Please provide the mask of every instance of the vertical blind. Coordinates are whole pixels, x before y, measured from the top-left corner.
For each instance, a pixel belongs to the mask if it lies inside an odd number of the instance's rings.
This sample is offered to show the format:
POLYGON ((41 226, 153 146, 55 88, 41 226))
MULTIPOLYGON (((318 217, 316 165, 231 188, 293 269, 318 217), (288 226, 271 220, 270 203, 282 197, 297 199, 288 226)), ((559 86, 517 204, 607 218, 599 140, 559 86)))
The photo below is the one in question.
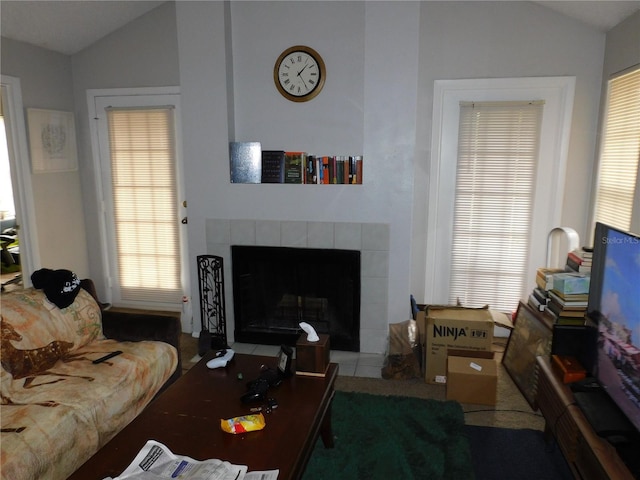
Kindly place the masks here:
POLYGON ((478 307, 488 304, 493 308, 509 312, 516 309, 525 288, 536 171, 543 106, 543 102, 501 102, 461 103, 459 132, 449 297, 449 303, 459 302, 466 307, 478 307))
POLYGON ((173 111, 171 107, 155 108, 108 108, 107 113, 109 130, 115 231, 119 281, 122 300, 170 303, 180 303, 182 294, 181 279, 175 146, 173 111))
POLYGON ((635 191, 638 176, 640 153, 640 68, 609 81, 608 100, 601 151, 593 222, 598 221, 626 230, 630 230, 635 191))

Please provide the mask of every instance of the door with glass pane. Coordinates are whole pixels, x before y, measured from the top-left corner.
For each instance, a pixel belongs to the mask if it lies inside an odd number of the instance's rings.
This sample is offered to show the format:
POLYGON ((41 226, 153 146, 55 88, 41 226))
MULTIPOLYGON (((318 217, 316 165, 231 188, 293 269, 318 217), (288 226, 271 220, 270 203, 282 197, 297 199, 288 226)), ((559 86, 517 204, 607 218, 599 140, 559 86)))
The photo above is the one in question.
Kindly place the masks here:
POLYGON ((105 249, 108 253, 109 283, 112 301, 116 305, 179 310, 183 295, 187 290, 185 283, 188 278, 184 250, 186 229, 180 218, 187 214, 182 210, 181 170, 179 160, 179 141, 178 137, 179 99, 177 95, 96 96, 95 102, 98 137, 100 148, 100 173, 104 205, 105 249))

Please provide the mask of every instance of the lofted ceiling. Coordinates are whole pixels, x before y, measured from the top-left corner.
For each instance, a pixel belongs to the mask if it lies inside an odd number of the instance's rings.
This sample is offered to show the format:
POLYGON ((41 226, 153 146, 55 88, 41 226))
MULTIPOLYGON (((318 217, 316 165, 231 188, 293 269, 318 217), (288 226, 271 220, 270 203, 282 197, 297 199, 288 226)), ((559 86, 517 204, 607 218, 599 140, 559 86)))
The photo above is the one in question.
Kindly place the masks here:
MULTIPOLYGON (((81 50, 163 3, 163 1, 142 0, 138 1, 88 0, 81 1, 67 0, 46 0, 41 1, 21 0, 0 0, 0 32, 3 37, 21 41, 51 50, 70 55, 81 50)), ((534 2, 575 19, 604 33, 632 14, 640 9, 640 0, 630 1, 607 0, 603 1, 536 1, 534 2)))

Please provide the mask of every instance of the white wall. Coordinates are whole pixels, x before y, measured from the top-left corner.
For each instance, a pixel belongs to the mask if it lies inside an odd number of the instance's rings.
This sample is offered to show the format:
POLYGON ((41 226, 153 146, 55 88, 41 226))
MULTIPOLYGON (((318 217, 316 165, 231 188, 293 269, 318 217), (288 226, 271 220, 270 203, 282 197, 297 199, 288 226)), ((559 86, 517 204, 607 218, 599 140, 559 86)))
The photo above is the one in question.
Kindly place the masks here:
MULTIPOLYGON (((31 181, 37 229, 36 243, 39 251, 40 265, 33 265, 37 269, 43 267, 56 269, 63 268, 72 270, 81 278, 89 277, 89 269, 80 171, 68 172, 31 174, 31 181)), ((67 56, 23 43, 2 38, 2 74, 20 78, 23 96, 22 100, 24 108, 36 108, 74 112, 71 60, 67 56)), ((80 167, 84 162, 83 156, 79 156, 80 167)), ((32 171, 29 165, 26 171, 32 171)))
MULTIPOLYGON (((433 81, 440 79, 462 79, 539 76, 576 76, 574 107, 563 204, 557 206, 561 211, 562 226, 574 228, 585 239, 588 207, 595 147, 605 35, 584 25, 531 2, 422 2, 421 7, 419 88, 415 171, 412 268, 411 288, 418 298, 424 291, 425 250, 420 247, 426 243, 426 222, 429 173, 428 169, 431 139, 431 121, 433 98, 433 81)), ((538 258, 538 264, 545 265, 545 258, 538 258)), ((546 237, 538 239, 546 245, 546 237)))
POLYGON ((391 324, 408 318, 408 294, 424 291, 424 220, 433 79, 454 78, 566 75, 576 76, 576 96, 567 177, 572 180, 566 189, 562 223, 583 233, 591 176, 605 35, 529 2, 474 2, 452 5, 447 2, 291 2, 285 3, 245 2, 180 2, 176 5, 181 87, 183 100, 184 153, 189 205, 190 256, 206 252, 205 225, 207 219, 373 222, 390 225, 388 320, 391 324), (302 149, 324 153, 357 150, 365 156, 364 185, 356 187, 344 186, 239 185, 229 183, 228 140, 254 140, 263 142, 266 148, 302 149), (273 63, 282 50, 297 43, 307 44, 321 52, 327 65, 327 82, 321 95, 306 104, 292 104, 281 98, 272 84, 273 63))
MULTIPOLYGON (((531 2, 256 2, 180 1, 159 7, 72 58, 73 93, 78 116, 82 182, 91 276, 102 282, 92 171, 87 156, 90 149, 85 89, 102 88, 180 85, 182 95, 184 156, 189 220, 189 249, 193 264, 192 285, 196 285, 195 256, 206 252, 206 219, 238 219, 351 222, 386 224, 390 227, 388 298, 388 322, 404 321, 409 315, 408 294, 424 291, 424 235, 433 88, 434 79, 568 75, 576 77, 576 93, 565 197, 562 209, 563 224, 584 234, 589 200, 604 52, 604 34, 531 2), (232 140, 260 140, 269 148, 297 148, 324 153, 363 153, 365 160, 363 186, 232 185, 229 181, 228 142, 232 140), (318 98, 300 105, 287 102, 277 93, 272 80, 273 63, 282 50, 297 43, 308 44, 321 52, 327 65, 327 83, 318 98)), ((14 59, 26 76, 35 74, 29 62, 47 62, 34 54, 14 59)), ((23 80, 24 95, 35 95, 40 82, 23 80)), ((3 41, 3 72, 7 60, 3 41)), ((45 92, 51 102, 56 95, 45 92)))
POLYGON ((84 199, 85 221, 87 228, 87 244, 91 276, 94 280, 99 293, 105 299, 106 273, 103 269, 103 253, 100 248, 101 244, 98 218, 100 210, 97 204, 94 164, 91 159, 92 155, 86 92, 89 89, 173 86, 179 85, 178 54, 175 14, 175 5, 171 2, 167 2, 71 57, 73 72, 73 90, 75 98, 77 126, 79 137, 79 152, 84 160, 81 171, 84 199))
MULTIPOLYGON (((298 149, 327 154, 364 154, 364 182, 363 186, 255 185, 230 184, 229 179, 224 60, 224 5, 217 3, 177 3, 186 174, 188 187, 190 248, 192 256, 205 253, 203 226, 206 219, 237 219, 355 222, 389 224, 391 232, 387 319, 395 323, 409 318, 409 287, 412 171, 417 77, 418 3, 361 3, 323 2, 268 4, 248 2, 231 3, 232 37, 240 43, 233 45, 233 90, 236 139, 261 141, 269 148, 298 149), (327 66, 327 81, 320 95, 306 104, 294 104, 283 99, 273 84, 273 65, 279 54, 288 47, 300 43, 309 45, 322 54, 327 66), (294 22, 302 22, 304 26, 289 28, 294 22), (261 28, 251 27, 259 20, 261 28)), ((386 338, 387 327, 368 333, 372 336, 386 338)))

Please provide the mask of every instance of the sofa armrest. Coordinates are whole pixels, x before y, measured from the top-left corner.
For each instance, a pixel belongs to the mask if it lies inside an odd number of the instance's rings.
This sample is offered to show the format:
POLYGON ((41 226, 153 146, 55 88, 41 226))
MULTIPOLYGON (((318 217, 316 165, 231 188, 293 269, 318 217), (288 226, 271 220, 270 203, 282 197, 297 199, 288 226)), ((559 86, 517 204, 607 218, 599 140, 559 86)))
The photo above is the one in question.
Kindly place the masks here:
POLYGON ((102 312, 102 324, 105 337, 120 341, 139 341, 148 340, 165 342, 175 347, 178 355, 178 362, 176 370, 167 383, 167 386, 181 376, 182 370, 182 362, 180 349, 181 325, 179 314, 159 314, 111 309, 102 312))

